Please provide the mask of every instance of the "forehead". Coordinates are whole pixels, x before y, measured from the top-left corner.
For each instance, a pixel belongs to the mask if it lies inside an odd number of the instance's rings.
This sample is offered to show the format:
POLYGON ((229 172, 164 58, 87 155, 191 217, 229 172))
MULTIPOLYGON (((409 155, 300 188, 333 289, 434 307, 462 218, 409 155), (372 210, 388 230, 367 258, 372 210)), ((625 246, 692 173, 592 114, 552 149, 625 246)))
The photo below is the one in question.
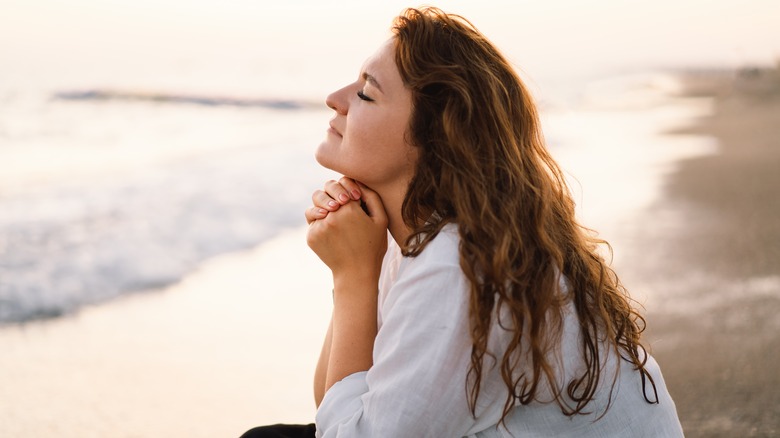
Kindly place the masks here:
POLYGON ((374 54, 369 57, 365 62, 361 70, 361 79, 366 75, 371 75, 374 79, 381 84, 382 88, 404 86, 395 62, 395 41, 391 39, 381 45, 374 54))

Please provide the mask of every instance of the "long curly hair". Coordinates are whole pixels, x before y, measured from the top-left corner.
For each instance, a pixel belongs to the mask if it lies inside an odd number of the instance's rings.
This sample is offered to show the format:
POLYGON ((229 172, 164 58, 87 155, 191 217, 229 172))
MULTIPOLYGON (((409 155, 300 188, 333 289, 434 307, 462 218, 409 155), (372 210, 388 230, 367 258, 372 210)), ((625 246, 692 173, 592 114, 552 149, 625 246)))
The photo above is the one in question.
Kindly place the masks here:
POLYGON ((403 249, 406 256, 417 256, 447 223, 457 223, 460 237, 460 265, 470 283, 470 330, 472 343, 471 366, 466 384, 471 412, 475 415, 486 356, 495 358, 508 391, 502 421, 516 404, 527 404, 537 400, 546 381, 564 415, 584 414, 601 381, 608 346, 641 373, 643 385, 649 380, 655 392, 655 384, 645 368, 647 357, 639 342, 645 324, 613 270, 598 252, 598 246, 607 244, 575 221, 575 206, 561 171, 546 149, 535 104, 513 68, 489 40, 466 19, 431 7, 405 10, 394 22, 395 60, 405 85, 412 90, 413 108, 406 140, 419 148, 419 158, 402 207, 404 222, 413 230, 403 249), (560 338, 564 308, 572 301, 580 324, 584 371, 557 389, 555 369, 549 358, 560 338), (499 323, 510 331, 512 339, 507 350, 496 355, 488 350, 488 339, 496 308, 506 309, 511 324, 499 323), (568 295, 560 292, 561 274, 566 279, 568 295), (525 361, 522 373, 518 370, 518 356, 525 361))

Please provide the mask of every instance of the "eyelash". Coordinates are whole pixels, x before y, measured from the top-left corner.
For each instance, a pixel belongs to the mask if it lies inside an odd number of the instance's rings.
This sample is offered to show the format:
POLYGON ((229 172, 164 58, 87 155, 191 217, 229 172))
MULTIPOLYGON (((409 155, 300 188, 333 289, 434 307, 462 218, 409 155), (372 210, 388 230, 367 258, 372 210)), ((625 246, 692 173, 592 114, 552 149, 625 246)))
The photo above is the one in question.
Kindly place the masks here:
POLYGON ((357 95, 360 99, 365 101, 372 102, 375 100, 364 94, 365 93, 361 90, 360 89, 357 93, 357 95))

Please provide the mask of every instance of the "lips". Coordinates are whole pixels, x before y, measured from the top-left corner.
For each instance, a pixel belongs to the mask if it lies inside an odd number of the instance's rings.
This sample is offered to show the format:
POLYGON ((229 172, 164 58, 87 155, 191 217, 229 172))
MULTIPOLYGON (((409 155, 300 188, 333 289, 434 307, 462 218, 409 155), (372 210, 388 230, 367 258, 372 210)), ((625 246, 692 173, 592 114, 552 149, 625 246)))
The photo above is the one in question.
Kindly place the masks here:
POLYGON ((333 122, 332 120, 329 124, 329 127, 328 132, 331 133, 340 137, 342 137, 342 135, 340 131, 335 127, 333 122))

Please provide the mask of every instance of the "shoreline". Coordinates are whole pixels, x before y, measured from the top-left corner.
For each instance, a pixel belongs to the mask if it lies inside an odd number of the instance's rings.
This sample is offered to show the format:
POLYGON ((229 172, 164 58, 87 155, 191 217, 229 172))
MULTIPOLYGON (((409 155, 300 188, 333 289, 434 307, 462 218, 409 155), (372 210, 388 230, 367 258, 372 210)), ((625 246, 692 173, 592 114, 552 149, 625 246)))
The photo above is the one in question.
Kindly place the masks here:
POLYGON ((642 267, 640 276, 664 297, 662 305, 653 307, 647 314, 650 323, 647 334, 676 404, 687 437, 768 437, 780 434, 780 394, 775 389, 780 383, 776 364, 780 362, 780 205, 780 74, 779 69, 719 78, 687 89, 693 94, 713 96, 715 103, 714 115, 693 122, 692 126, 675 133, 713 136, 719 143, 719 153, 681 161, 678 170, 667 178, 663 199, 647 215, 640 247, 653 249, 634 257, 642 267))

